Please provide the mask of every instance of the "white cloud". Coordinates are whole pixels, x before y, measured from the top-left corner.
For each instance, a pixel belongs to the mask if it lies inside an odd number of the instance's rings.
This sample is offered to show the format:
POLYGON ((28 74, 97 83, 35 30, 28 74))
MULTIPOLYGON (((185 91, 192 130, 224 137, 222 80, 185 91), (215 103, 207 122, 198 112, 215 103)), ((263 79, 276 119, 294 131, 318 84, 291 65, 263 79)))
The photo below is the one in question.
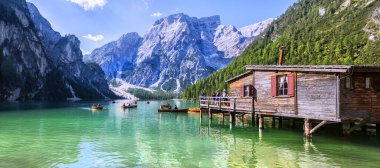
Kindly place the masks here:
POLYGON ((69 1, 78 5, 79 6, 83 7, 85 11, 89 10, 93 10, 98 7, 103 7, 107 2, 107 0, 66 0, 69 1))
POLYGON ((104 38, 104 36, 102 35, 95 35, 90 34, 83 36, 85 38, 96 42, 99 41, 103 40, 104 38))
POLYGON ((154 12, 156 13, 152 13, 150 16, 154 17, 158 17, 162 16, 162 13, 158 12, 154 12))

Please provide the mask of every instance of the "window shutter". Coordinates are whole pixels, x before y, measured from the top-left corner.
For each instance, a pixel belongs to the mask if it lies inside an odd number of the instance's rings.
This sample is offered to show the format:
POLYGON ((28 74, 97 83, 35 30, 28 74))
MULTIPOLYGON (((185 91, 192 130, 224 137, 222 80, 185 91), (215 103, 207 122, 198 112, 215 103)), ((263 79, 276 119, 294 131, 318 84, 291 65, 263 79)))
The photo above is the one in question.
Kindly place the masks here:
POLYGON ((295 96, 295 74, 289 74, 288 77, 288 96, 295 96))
POLYGON ((241 86, 240 89, 240 96, 243 97, 244 97, 244 86, 241 86))
POLYGON ((253 86, 251 85, 249 85, 249 94, 250 98, 253 94, 252 95, 253 91, 253 86))
POLYGON ((272 76, 271 79, 271 96, 273 97, 277 96, 277 77, 276 76, 272 76))

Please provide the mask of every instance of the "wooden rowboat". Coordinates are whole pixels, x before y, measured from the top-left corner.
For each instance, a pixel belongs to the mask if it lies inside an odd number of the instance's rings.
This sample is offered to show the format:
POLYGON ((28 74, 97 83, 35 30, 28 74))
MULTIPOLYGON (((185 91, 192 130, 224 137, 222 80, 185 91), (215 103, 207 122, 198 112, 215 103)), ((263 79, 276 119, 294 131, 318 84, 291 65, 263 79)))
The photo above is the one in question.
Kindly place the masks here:
POLYGON ((189 107, 188 112, 200 112, 200 108, 190 108, 189 107))
POLYGON ((91 109, 94 110, 103 110, 103 106, 91 106, 91 109))
POLYGON ((188 109, 158 109, 158 112, 188 112, 188 109))
POLYGON ((137 108, 137 104, 133 105, 125 106, 121 106, 122 109, 131 108, 137 108))

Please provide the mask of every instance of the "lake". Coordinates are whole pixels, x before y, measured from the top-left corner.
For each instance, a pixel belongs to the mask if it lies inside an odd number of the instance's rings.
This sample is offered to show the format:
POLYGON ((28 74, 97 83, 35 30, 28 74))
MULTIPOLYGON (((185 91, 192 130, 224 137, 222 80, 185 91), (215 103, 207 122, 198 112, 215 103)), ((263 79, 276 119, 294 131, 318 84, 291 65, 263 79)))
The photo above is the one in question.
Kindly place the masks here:
POLYGON ((138 102, 138 108, 123 110, 119 107, 123 102, 118 100, 116 104, 107 101, 97 102, 43 102, 21 103, 0 103, 0 167, 115 167, 275 167, 380 167, 380 146, 376 138, 369 136, 353 135, 348 138, 337 136, 325 129, 315 134, 312 142, 304 142, 302 130, 286 128, 266 128, 261 132, 257 128, 239 122, 231 128, 227 118, 224 123, 215 116, 210 124, 206 114, 200 123, 199 114, 189 113, 178 114, 170 113, 158 113, 157 108, 162 104, 176 104, 180 107, 195 107, 198 103, 176 100, 168 101, 153 101, 149 104, 143 101, 138 102), (88 108, 94 103, 100 103, 106 105, 103 111, 93 111, 88 108))

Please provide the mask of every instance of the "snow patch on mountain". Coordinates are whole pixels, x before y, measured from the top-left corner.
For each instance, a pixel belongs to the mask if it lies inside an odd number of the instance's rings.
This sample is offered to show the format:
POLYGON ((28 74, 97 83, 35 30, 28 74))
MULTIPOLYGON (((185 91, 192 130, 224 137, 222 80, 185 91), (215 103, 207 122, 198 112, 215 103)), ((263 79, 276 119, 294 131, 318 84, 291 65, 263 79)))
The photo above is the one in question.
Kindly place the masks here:
POLYGON ((111 84, 109 86, 111 90, 112 91, 117 95, 125 98, 134 99, 138 99, 135 96, 129 93, 128 94, 128 89, 132 88, 135 89, 140 89, 145 90, 151 92, 155 92, 151 89, 150 89, 134 85, 126 82, 122 79, 118 78, 114 79, 113 79, 111 84))

